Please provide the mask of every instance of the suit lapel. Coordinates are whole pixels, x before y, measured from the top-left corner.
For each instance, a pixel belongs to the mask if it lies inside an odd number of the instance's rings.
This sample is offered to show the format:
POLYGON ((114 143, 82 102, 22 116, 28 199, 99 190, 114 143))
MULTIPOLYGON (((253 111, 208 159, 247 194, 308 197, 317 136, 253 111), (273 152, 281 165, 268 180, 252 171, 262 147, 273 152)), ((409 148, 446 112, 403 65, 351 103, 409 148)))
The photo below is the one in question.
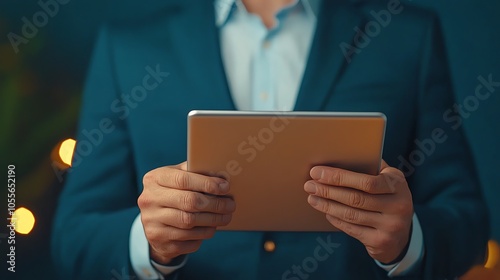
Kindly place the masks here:
POLYGON ((363 17, 360 9, 356 9, 353 3, 345 0, 335 0, 337 1, 324 0, 318 17, 316 33, 314 37, 304 75, 295 106, 295 111, 315 111, 322 110, 324 105, 328 98, 331 90, 336 81, 340 78, 341 74, 348 63, 343 53, 340 48, 340 44, 344 42, 351 44, 355 34, 354 28, 363 24, 363 17))
POLYGON ((179 55, 182 55, 182 64, 185 65, 184 72, 188 77, 188 81, 194 89, 195 97, 204 100, 204 108, 197 108, 201 109, 236 110, 230 93, 221 56, 219 34, 218 30, 215 24, 215 15, 213 1, 199 1, 194 5, 183 10, 185 14, 181 18, 178 26, 182 26, 181 30, 176 37, 176 44, 179 51, 179 55))

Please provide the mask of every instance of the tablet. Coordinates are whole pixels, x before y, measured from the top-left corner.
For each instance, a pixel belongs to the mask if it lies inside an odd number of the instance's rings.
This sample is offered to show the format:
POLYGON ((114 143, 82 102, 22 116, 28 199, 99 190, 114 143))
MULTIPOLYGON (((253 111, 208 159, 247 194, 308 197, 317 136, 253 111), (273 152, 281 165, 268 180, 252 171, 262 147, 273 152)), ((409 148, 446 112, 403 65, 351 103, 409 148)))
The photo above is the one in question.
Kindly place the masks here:
POLYGON ((201 174, 226 178, 230 184, 230 195, 234 197, 237 206, 230 224, 217 230, 262 231, 337 231, 327 220, 324 214, 312 208, 307 201, 308 195, 304 190, 304 183, 310 179, 309 171, 313 166, 323 165, 342 168, 358 172, 375 175, 379 172, 385 132, 386 116, 380 113, 304 112, 191 111, 188 115, 188 149, 187 162, 189 171, 201 174))

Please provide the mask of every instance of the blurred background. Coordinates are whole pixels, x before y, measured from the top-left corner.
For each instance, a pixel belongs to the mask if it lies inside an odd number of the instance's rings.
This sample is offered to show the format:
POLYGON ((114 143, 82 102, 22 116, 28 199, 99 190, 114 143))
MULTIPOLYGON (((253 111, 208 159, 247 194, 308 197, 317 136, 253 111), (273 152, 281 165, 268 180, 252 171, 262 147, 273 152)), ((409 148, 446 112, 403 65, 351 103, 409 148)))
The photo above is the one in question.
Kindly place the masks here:
MULTIPOLYGON (((98 28, 109 17, 133 15, 139 8, 135 1, 123 1, 110 5, 111 0, 95 1, 46 0, 36 1, 2 1, 0 3, 0 167, 6 179, 9 165, 15 165, 16 181, 16 204, 18 223, 16 239, 16 273, 7 273, 8 233, 7 222, 0 229, 0 279, 54 279, 57 266, 51 265, 49 245, 53 215, 73 150, 82 89, 90 56, 98 28), (57 8, 48 13, 41 3, 57 3, 57 8)), ((444 31, 457 103, 469 109, 463 119, 463 128, 473 152, 485 196, 491 212, 491 240, 488 261, 484 266, 475 268, 463 279, 500 279, 500 260, 498 244, 500 240, 500 127, 500 86, 491 87, 491 95, 484 101, 475 98, 475 90, 482 78, 500 82, 500 0, 466 1, 422 1, 405 1, 433 9, 440 15, 444 31)), ((0 187, 2 221, 7 221, 7 189, 5 185, 0 187)))

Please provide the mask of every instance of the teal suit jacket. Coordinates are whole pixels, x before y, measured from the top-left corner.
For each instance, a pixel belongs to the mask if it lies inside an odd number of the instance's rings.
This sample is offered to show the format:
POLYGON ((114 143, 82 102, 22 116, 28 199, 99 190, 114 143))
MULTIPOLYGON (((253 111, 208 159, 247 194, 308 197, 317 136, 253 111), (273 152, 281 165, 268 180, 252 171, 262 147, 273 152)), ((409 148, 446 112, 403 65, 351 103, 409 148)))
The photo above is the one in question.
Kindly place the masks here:
MULTIPOLYGON (((129 235, 132 222, 139 212, 136 201, 142 190, 142 176, 152 169, 186 160, 186 114, 193 109, 234 109, 222 63, 218 35, 211 1, 154 1, 156 8, 149 10, 137 10, 132 17, 120 13, 102 29, 97 43, 84 94, 76 155, 61 197, 54 227, 52 250, 56 266, 64 277, 83 279, 108 279, 124 271, 132 273, 129 262, 129 235)), ((388 121, 383 158, 392 166, 400 166, 409 175, 407 179, 413 195, 414 206, 423 230, 426 255, 420 264, 405 279, 438 279, 460 275, 483 257, 488 231, 488 217, 467 146, 460 131, 451 128, 449 117, 442 115, 453 103, 447 66, 439 25, 435 17, 426 11, 406 6, 403 13, 393 16, 392 21, 348 62, 339 46, 343 41, 352 45, 356 41, 354 27, 364 28, 365 24, 373 19, 370 11, 386 9, 386 5, 370 2, 341 0, 324 2, 318 21, 317 29, 295 108, 299 111, 378 111, 386 114, 388 121), (436 129, 442 129, 446 142, 430 144, 436 129)), ((306 277, 287 273, 313 255, 320 240, 338 244, 324 261, 317 261, 317 267, 309 268, 308 279, 386 279, 388 274, 376 265, 360 242, 342 233, 232 232, 218 232, 213 238, 204 242, 198 252, 191 254, 185 267, 175 274, 181 279, 301 279, 306 277), (278 248, 272 253, 264 252, 263 245, 264 240, 273 240, 278 248)))

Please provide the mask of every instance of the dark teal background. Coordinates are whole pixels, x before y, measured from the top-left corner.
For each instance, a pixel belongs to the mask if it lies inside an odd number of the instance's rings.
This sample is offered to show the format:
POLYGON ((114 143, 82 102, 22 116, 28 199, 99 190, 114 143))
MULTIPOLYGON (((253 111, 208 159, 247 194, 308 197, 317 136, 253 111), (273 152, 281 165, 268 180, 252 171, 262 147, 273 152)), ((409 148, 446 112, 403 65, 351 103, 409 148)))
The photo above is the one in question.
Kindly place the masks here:
MULTIPOLYGON (((98 26, 107 18, 128 17, 149 12, 147 2, 131 1, 73 1, 61 6, 59 11, 38 33, 29 43, 20 45, 19 53, 15 53, 6 36, 11 32, 21 35, 22 17, 32 18, 33 14, 41 9, 36 1, 1 1, 0 7, 0 170, 4 170, 8 164, 16 164, 18 177, 17 204, 33 211, 38 220, 30 236, 17 236, 17 279, 51 279, 55 268, 50 265, 48 244, 55 203, 61 187, 53 172, 49 157, 52 150, 61 140, 74 136, 79 108, 81 90, 98 26)), ((479 75, 486 78, 491 74, 494 81, 500 81, 500 0, 471 1, 440 1, 424 0, 420 1, 405 1, 435 9, 442 19, 457 103, 474 94, 479 75)), ((491 212, 492 237, 500 240, 500 120, 500 86, 487 100, 481 101, 477 110, 471 113, 469 118, 464 119, 464 128, 473 153, 491 212)), ((1 277, 5 271, 5 239, 0 239, 2 247, 0 257, 1 277)), ((2 187, 0 200, 5 201, 5 191, 2 187)), ((1 234, 7 230, 2 225, 1 234)))

